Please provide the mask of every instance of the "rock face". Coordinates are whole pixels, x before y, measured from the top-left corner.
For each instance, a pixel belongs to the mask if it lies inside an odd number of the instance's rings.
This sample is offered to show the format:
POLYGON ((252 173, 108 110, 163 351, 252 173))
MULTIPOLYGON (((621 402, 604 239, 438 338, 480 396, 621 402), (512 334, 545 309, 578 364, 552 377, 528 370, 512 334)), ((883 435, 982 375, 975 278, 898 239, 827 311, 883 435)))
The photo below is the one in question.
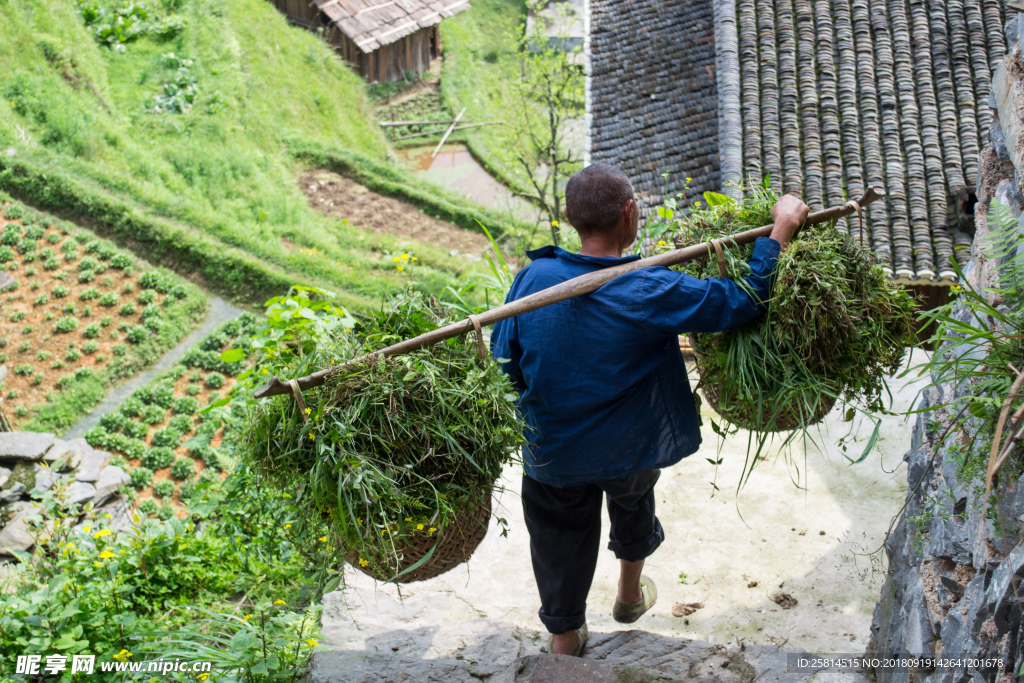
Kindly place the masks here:
POLYGON ((97 482, 100 478, 104 466, 111 456, 109 452, 89 449, 80 456, 80 462, 78 470, 76 474, 76 480, 80 482, 97 482))
POLYGON ((16 502, 11 507, 14 511, 14 515, 0 532, 0 554, 12 554, 12 551, 26 551, 35 543, 35 535, 29 531, 25 518, 33 513, 34 509, 31 503, 23 502, 16 502))
MULTIPOLYGON (((974 664, 959 670, 876 670, 878 683, 913 680, 946 681, 976 680, 1018 682, 1024 659, 1024 620, 1018 595, 1024 594, 1024 548, 1021 544, 1024 519, 1024 478, 1001 477, 983 516, 984 482, 966 481, 957 460, 967 456, 987 463, 991 443, 985 443, 972 420, 939 444, 940 438, 956 418, 943 404, 973 394, 967 382, 930 388, 924 393, 919 407, 930 410, 919 415, 913 429, 911 447, 906 457, 909 491, 906 509, 886 543, 890 571, 873 618, 869 656, 887 657, 904 654, 972 659, 974 664)), ((1002 264, 987 255, 988 202, 993 196, 1012 209, 1024 233, 1024 198, 1020 190, 1024 169, 1024 69, 1016 45, 996 72, 990 104, 996 109, 990 141, 994 148, 982 152, 974 247, 965 275, 976 292, 992 285, 1002 264)), ((1014 13, 1009 33, 1017 44, 1021 15, 1014 13)), ((964 323, 971 321, 971 312, 961 305, 953 314, 964 323)), ((964 353, 946 345, 934 351, 938 354, 964 353)))
POLYGON ((5 459, 38 461, 42 459, 53 445, 55 440, 54 435, 49 433, 19 432, 5 432, 0 434, 0 460, 5 459))
POLYGON ((119 490, 123 487, 128 485, 130 481, 130 477, 119 467, 111 465, 103 468, 96 484, 96 492, 93 498, 93 503, 98 506, 105 502, 119 490))

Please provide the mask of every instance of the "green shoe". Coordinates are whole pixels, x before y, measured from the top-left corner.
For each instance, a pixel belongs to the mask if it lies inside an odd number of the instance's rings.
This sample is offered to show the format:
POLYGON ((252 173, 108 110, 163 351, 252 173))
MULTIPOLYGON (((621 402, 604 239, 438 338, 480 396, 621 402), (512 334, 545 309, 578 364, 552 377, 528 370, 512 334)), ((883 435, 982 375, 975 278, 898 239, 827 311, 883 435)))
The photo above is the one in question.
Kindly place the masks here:
MULTIPOLYGON (((571 656, 576 657, 580 657, 584 647, 588 638, 588 628, 586 622, 582 627, 576 630, 579 640, 578 646, 573 652, 571 656)), ((553 637, 550 637, 548 644, 548 653, 553 655, 553 637)))
POLYGON ((652 580, 645 576, 640 577, 642 599, 634 603, 623 603, 616 601, 613 608, 613 618, 620 623, 632 623, 638 620, 640 616, 650 609, 656 603, 657 593, 656 588, 652 580))

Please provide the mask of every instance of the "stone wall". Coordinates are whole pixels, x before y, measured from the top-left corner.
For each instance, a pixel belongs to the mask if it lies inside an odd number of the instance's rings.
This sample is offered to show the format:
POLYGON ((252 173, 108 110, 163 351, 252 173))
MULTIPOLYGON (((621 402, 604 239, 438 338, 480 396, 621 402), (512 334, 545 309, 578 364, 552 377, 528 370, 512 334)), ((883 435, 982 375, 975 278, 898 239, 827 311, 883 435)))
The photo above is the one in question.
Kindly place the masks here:
MULTIPOLYGON (((1018 595, 1024 595, 1024 547, 1021 530, 1024 525, 1024 477, 999 481, 989 511, 999 510, 1006 533, 998 533, 991 513, 981 517, 984 482, 965 481, 949 449, 967 447, 971 457, 987 462, 990 445, 977 438, 977 428, 972 424, 935 446, 954 417, 942 404, 973 392, 969 382, 929 388, 921 398, 920 408, 936 407, 919 415, 913 427, 911 449, 906 455, 909 489, 906 508, 885 543, 891 568, 874 616, 868 655, 881 657, 903 654, 956 658, 1002 658, 1002 666, 977 660, 964 668, 931 670, 877 669, 878 683, 893 681, 996 681, 1000 683, 1024 680, 1024 608, 1018 595)), ((1012 49, 995 72, 989 104, 995 114, 988 146, 982 153, 977 185, 976 234, 965 276, 976 290, 992 285, 1001 265, 986 254, 989 203, 994 196, 1013 210, 1024 228, 1024 82, 1018 23, 1024 29, 1024 14, 1011 19, 1006 33, 1012 49)), ((965 306, 956 313, 966 323, 972 314, 965 306)), ((954 353, 953 349, 944 346, 935 353, 954 353)))

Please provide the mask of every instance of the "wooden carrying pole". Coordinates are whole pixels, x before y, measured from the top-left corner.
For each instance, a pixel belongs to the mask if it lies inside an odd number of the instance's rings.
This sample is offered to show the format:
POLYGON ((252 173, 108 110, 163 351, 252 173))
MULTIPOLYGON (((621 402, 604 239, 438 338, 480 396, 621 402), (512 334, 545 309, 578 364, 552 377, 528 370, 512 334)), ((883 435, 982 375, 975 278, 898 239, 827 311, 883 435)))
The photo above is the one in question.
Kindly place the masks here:
MULTIPOLYGON (((559 302, 593 292, 619 276, 648 267, 668 267, 705 257, 713 253, 711 243, 701 243, 654 256, 591 272, 468 318, 349 361, 341 365, 293 381, 302 390, 322 385, 329 373, 342 371, 345 367, 364 362, 372 357, 401 355, 461 335, 480 326, 487 326, 559 302)), ((885 191, 880 188, 869 188, 859 200, 810 214, 804 225, 813 225, 831 222, 858 212, 863 207, 885 196, 885 191)), ((722 246, 743 245, 753 242, 756 238, 769 236, 774 226, 770 225, 719 238, 722 246)), ((253 395, 257 398, 293 393, 290 383, 273 376, 268 384, 253 395)))
POLYGON ((451 123, 431 155, 432 158, 436 157, 445 142, 465 112, 467 107, 463 107, 462 109, 451 123))

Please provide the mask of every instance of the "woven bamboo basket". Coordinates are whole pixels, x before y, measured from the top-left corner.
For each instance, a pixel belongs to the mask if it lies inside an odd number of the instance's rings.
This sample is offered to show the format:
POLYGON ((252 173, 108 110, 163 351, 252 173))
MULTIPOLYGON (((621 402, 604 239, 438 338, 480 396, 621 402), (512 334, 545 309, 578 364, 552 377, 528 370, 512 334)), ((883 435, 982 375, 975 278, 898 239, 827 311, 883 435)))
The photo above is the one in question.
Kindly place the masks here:
POLYGON ((713 409, 734 424, 744 429, 761 432, 770 431, 784 432, 807 427, 822 421, 835 405, 836 401, 834 397, 820 401, 817 406, 801 406, 794 403, 780 411, 774 406, 763 406, 762 415, 769 417, 774 416, 773 429, 769 430, 757 419, 758 415, 752 411, 732 409, 723 411, 720 407, 721 401, 721 388, 719 384, 705 382, 703 369, 697 347, 696 335, 690 335, 690 345, 697 368, 698 373, 701 377, 700 386, 701 392, 713 409))
POLYGON ((416 536, 410 535, 405 540, 405 544, 397 548, 400 561, 394 575, 381 573, 374 566, 360 567, 358 551, 346 551, 343 559, 355 568, 378 580, 405 583, 425 580, 442 574, 467 561, 485 537, 488 529, 491 513, 491 496, 489 492, 480 504, 465 510, 435 535, 422 534, 416 536), (411 572, 401 574, 428 555, 434 549, 428 560, 411 572))

